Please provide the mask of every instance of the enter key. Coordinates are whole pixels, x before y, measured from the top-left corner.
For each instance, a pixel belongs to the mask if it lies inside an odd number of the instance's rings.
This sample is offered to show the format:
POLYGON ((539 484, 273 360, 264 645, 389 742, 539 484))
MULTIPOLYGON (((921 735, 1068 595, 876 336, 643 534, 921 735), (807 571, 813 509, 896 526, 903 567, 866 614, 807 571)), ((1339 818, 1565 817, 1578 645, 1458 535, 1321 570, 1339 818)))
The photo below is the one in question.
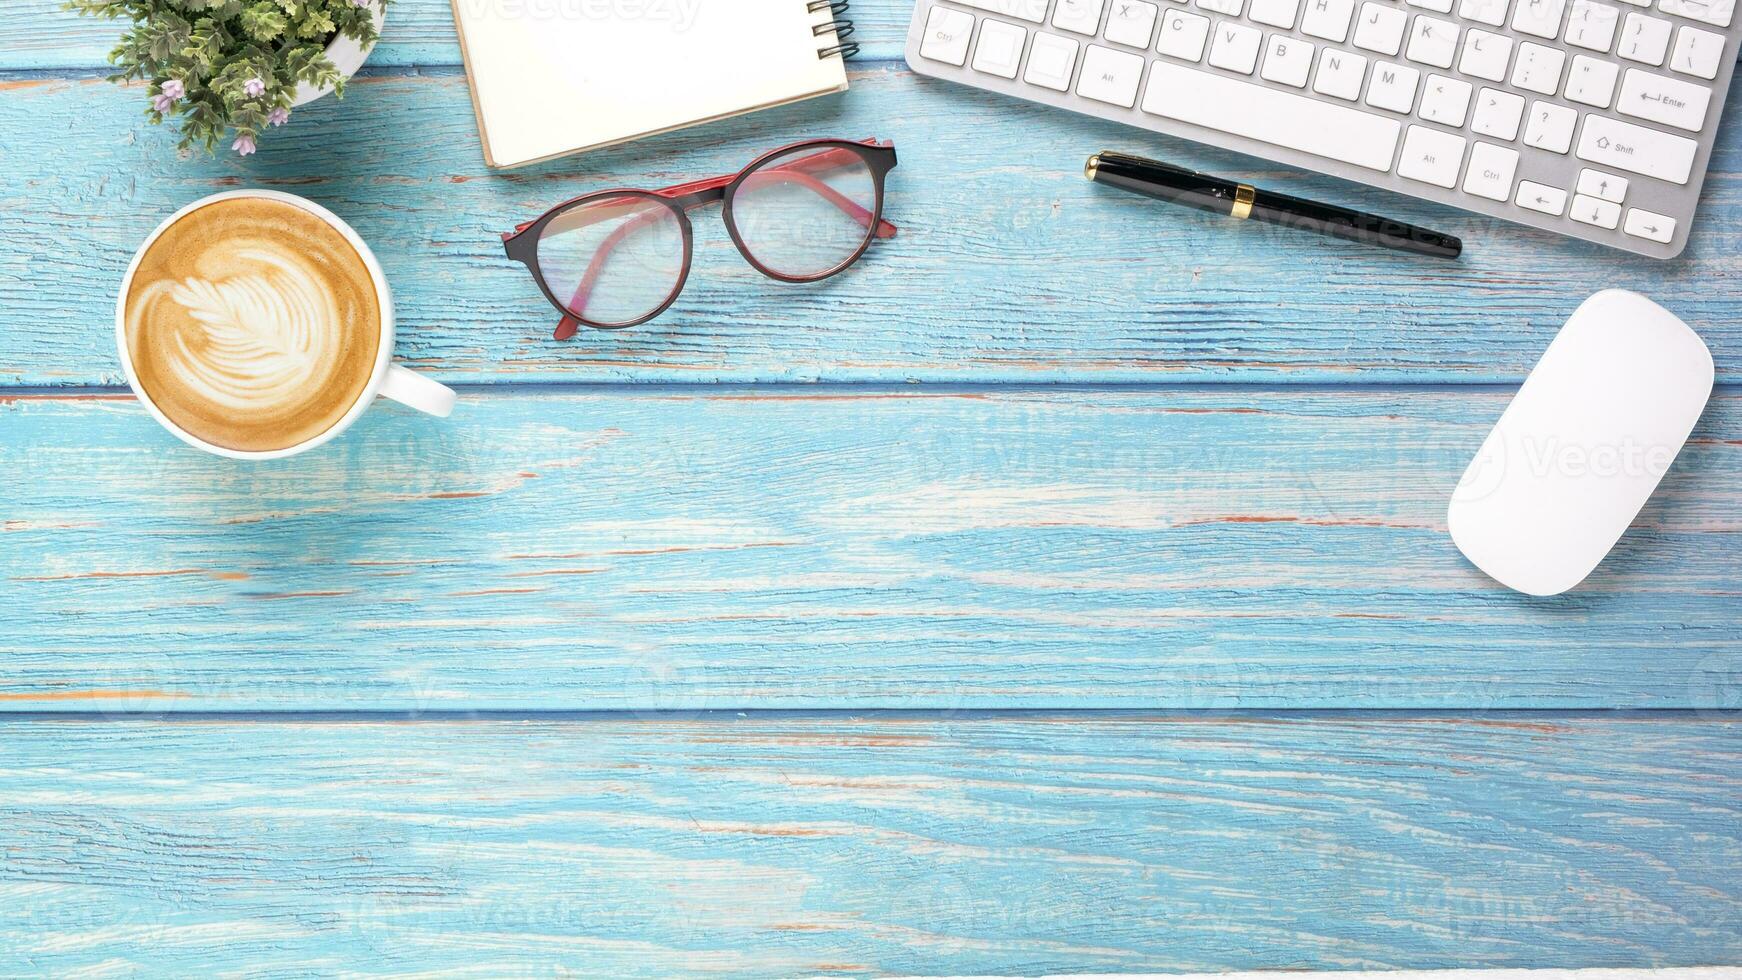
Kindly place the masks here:
POLYGON ((1631 68, 1626 72, 1616 110, 1625 115, 1645 119, 1697 133, 1703 128, 1710 98, 1710 90, 1705 87, 1631 68))

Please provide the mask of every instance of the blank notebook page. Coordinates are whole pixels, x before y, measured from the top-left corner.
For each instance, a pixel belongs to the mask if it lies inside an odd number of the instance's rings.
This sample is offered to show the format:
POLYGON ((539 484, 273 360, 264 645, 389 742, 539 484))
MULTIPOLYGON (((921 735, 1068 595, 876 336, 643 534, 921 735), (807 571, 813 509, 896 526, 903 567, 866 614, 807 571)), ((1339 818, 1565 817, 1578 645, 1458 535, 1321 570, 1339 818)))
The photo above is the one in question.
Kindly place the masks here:
POLYGON ((830 22, 829 10, 809 11, 807 0, 622 0, 534 2, 523 0, 453 0, 488 164, 495 167, 517 166, 845 89, 846 72, 840 57, 819 58, 819 51, 835 43, 835 35, 826 28, 819 38, 813 29, 830 22))

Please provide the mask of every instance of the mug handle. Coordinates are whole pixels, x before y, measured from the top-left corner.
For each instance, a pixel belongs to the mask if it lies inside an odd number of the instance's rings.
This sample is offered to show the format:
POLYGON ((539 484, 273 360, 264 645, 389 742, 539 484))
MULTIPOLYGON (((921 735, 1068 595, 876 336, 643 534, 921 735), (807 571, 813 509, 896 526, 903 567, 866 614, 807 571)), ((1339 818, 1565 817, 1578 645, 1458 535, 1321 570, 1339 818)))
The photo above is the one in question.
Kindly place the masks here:
POLYGON ((455 407, 457 396, 453 390, 416 372, 396 364, 390 364, 379 392, 380 395, 422 412, 441 418, 448 418, 455 407))

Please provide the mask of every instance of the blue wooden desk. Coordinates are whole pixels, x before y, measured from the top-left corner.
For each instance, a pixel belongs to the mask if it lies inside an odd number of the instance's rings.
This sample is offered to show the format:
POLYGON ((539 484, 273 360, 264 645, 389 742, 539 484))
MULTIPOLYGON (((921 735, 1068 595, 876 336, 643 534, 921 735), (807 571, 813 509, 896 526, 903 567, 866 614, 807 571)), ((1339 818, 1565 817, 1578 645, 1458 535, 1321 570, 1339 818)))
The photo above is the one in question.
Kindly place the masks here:
POLYGON ((142 123, 142 95, 100 80, 115 28, 17 0, 0 24, 0 722, 0 974, 449 971, 462 975, 747 975, 1742 963, 1742 196, 1742 120, 1732 105, 1688 256, 1663 265, 1170 140, 921 81, 900 62, 906 0, 856 0, 864 52, 849 94, 502 176, 483 168, 446 0, 402 0, 352 97, 308 109, 251 159, 175 159, 171 134, 142 123), (229 186, 279 186, 330 205, 375 244, 401 302, 401 355, 462 391, 448 424, 384 406, 327 449, 276 465, 240 466, 184 450, 124 393, 112 341, 112 295, 135 242, 181 203, 229 186), (1690 446, 1611 559, 1572 595, 1535 601, 1502 590, 1458 557, 1443 527, 1449 489, 1520 378, 1580 298, 1606 284, 1659 296, 1711 343, 1721 385, 1690 446), (814 288, 773 285, 747 268, 709 217, 689 291, 659 322, 553 343, 551 314, 496 234, 585 189, 674 183, 734 169, 761 149, 804 135, 871 135, 899 144, 889 210, 903 231, 848 274, 814 288), (1084 156, 1125 147, 1313 197, 1357 204, 1465 237, 1461 263, 1432 263, 1173 211, 1085 184, 1084 156))

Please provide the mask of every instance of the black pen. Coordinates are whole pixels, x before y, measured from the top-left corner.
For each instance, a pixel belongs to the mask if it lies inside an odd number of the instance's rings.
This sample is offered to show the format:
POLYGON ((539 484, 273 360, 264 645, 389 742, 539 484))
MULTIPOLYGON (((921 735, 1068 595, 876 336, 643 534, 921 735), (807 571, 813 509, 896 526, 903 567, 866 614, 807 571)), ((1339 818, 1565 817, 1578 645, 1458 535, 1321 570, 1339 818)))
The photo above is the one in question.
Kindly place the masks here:
POLYGON ((1105 151, 1088 158, 1084 175, 1091 181, 1117 187, 1142 195, 1240 219, 1249 219, 1316 232, 1324 235, 1432 257, 1455 258, 1461 254, 1461 239, 1379 216, 1266 191, 1254 187, 1129 154, 1105 151))

